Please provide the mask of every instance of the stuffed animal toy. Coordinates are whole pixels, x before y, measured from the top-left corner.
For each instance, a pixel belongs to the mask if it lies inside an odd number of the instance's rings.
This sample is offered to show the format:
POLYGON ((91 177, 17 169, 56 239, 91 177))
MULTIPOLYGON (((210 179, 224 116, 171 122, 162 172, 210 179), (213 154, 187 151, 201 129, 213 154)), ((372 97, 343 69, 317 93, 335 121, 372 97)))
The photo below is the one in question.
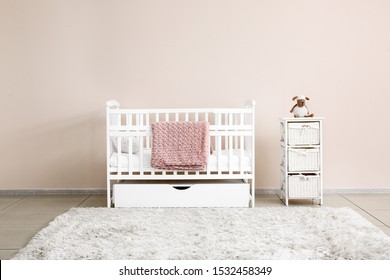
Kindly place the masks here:
POLYGON ((290 113, 293 113, 295 118, 302 117, 314 117, 314 114, 310 114, 306 105, 305 104, 306 100, 310 100, 309 98, 302 95, 300 95, 292 98, 293 101, 297 100, 297 104, 293 106, 291 110, 290 109, 290 113))

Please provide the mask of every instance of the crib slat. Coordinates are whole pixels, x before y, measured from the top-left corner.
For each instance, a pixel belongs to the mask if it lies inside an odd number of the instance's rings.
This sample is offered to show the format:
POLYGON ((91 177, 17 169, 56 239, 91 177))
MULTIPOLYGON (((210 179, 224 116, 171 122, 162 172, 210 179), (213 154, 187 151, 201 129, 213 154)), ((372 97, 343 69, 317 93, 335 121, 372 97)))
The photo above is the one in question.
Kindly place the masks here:
POLYGON ((231 112, 229 115, 229 125, 233 125, 233 115, 231 112))
MULTIPOLYGON (((221 168, 222 170, 221 161, 221 149, 222 151, 221 142, 221 135, 217 135, 216 138, 217 159, 217 166, 218 174, 221 174, 221 168)), ((222 118, 221 114, 217 114, 217 125, 221 125, 221 118, 222 118)))
POLYGON ((166 113, 165 116, 165 121, 167 121, 168 123, 169 119, 169 113, 166 113))
POLYGON ((140 175, 144 175, 144 170, 143 172, 144 164, 143 165, 144 158, 144 147, 143 143, 144 141, 143 136, 140 136, 139 139, 139 165, 140 175))
POLYGON ((116 114, 116 121, 118 126, 121 126, 121 114, 119 113, 120 114, 116 114))
MULTIPOLYGON (((230 146, 229 139, 230 141, 230 136, 225 135, 224 138, 225 138, 225 142, 224 149, 228 151, 228 167, 230 171, 230 163, 231 159, 230 148, 229 144, 230 146)), ((224 133, 228 134, 228 128, 227 128, 230 124, 230 120, 229 115, 231 114, 225 113, 224 119, 224 123, 225 129, 224 133)))
POLYGON ((128 139, 128 169, 129 175, 131 175, 132 167, 133 148, 132 145, 133 141, 133 137, 129 136, 128 139))
POLYGON ((222 167, 221 160, 221 137, 219 134, 217 137, 217 164, 218 174, 221 174, 222 167))
MULTIPOLYGON (((210 150, 211 152, 211 148, 213 145, 212 140, 213 142, 213 138, 209 133, 209 142, 210 150)), ((210 175, 210 165, 211 164, 207 164, 207 170, 206 168, 207 175, 210 175)), ((205 121, 208 121, 208 113, 205 113, 205 121)), ((209 163, 210 163, 210 159, 211 155, 209 155, 209 163)))
POLYGON ((232 174, 233 172, 233 164, 232 166, 233 160, 233 136, 229 136, 229 174, 232 174))
MULTIPOLYGON (((144 159, 144 149, 143 136, 141 135, 138 136, 139 155, 139 169, 140 175, 143 175, 144 159)), ((137 132, 139 132, 139 130, 138 128, 142 126, 143 124, 143 114, 138 112, 136 122, 137 122, 137 132)))
POLYGON ((187 121, 188 123, 189 119, 189 113, 187 113, 189 112, 185 113, 185 121, 187 121))
MULTIPOLYGON (((233 149, 238 149, 238 136, 234 136, 234 142, 233 149)), ((233 114, 233 123, 231 124, 235 125, 238 125, 238 116, 237 114, 233 114)))
POLYGON ((121 173, 121 156, 122 150, 121 143, 122 145, 121 140, 122 138, 121 137, 117 137, 117 153, 118 169, 118 174, 120 177, 121 173))
MULTIPOLYGON (((227 151, 228 147, 228 136, 226 135, 223 136, 225 140, 224 143, 225 141, 224 145, 224 149, 226 149, 227 151)), ((227 134, 227 131, 226 132, 227 134)))
MULTIPOLYGON (((143 113, 137 113, 136 116, 136 132, 138 135, 139 131, 139 128, 141 124, 141 114, 143 113)), ((140 154, 139 158, 140 166, 140 172, 141 170, 142 166, 143 154, 141 151, 141 147, 140 143, 141 139, 141 136, 138 136, 139 146, 139 150, 140 154)))
POLYGON ((220 113, 217 113, 216 118, 216 125, 219 126, 221 125, 221 119, 222 117, 220 113))
MULTIPOLYGON (((128 143, 127 142, 128 154, 128 168, 129 176, 132 168, 132 137, 130 136, 127 137, 128 143)), ((127 113, 129 114, 126 114, 126 122, 127 130, 125 131, 130 132, 131 130, 133 119, 133 117, 131 113, 127 113)), ((118 156, 119 158, 119 155, 118 156)))
POLYGON ((244 173, 243 168, 244 170, 243 166, 244 152, 244 136, 240 136, 240 162, 239 160, 240 168, 240 174, 243 174, 244 173))
POLYGON ((126 114, 126 122, 127 130, 129 130, 132 125, 132 114, 128 114, 130 113, 126 114))
MULTIPOLYGON (((214 147, 216 146, 215 143, 215 137, 213 137, 210 135, 208 136, 210 137, 209 144, 211 146, 213 146, 213 139, 214 141, 214 147)), ((204 120, 207 122, 209 122, 209 114, 210 113, 206 112, 204 114, 204 120)), ((207 174, 208 176, 211 175, 210 164, 208 164, 207 167, 207 174)))
MULTIPOLYGON (((146 123, 145 124, 147 128, 148 129, 150 125, 150 114, 148 113, 146 113, 145 116, 146 119, 145 120, 146 123)), ((150 136, 147 136, 146 139, 146 148, 149 149, 150 147, 150 136)))
MULTIPOLYGON (((233 136, 228 136, 229 138, 229 170, 229 174, 232 174, 233 172, 233 165, 232 167, 233 159, 233 136)), ((231 113, 229 113, 229 117, 228 122, 229 125, 233 125, 233 114, 231 113)))
POLYGON ((197 111, 195 114, 195 121, 199 121, 199 114, 197 111))
MULTIPOLYGON (((151 149, 153 145, 152 135, 152 131, 150 126, 149 131, 150 133, 148 137, 149 137, 151 142, 150 147, 151 149)), ((159 113, 156 113, 155 116, 155 121, 156 123, 159 122, 159 113)), ((155 170, 152 166, 151 168, 151 176, 155 176, 156 175, 155 170)))

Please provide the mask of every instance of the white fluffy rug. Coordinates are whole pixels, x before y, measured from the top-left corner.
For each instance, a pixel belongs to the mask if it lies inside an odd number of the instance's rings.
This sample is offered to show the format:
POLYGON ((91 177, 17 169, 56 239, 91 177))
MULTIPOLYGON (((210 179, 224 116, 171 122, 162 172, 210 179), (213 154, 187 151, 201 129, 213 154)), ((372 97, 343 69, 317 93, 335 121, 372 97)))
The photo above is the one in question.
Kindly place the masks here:
POLYGON ((13 259, 156 259, 160 260, 171 259, 333 259, 390 259, 390 238, 351 209, 345 208, 330 208, 288 207, 282 208, 153 208, 118 209, 98 208, 75 208, 59 216, 33 238, 27 246, 19 251, 13 259))

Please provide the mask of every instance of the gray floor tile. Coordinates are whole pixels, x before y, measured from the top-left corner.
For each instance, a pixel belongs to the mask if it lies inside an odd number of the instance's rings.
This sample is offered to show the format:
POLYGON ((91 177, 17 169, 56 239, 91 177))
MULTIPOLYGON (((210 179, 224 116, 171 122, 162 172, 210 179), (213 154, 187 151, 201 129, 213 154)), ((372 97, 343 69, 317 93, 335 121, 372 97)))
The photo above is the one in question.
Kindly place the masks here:
POLYGON ((390 194, 380 194, 377 193, 373 194, 343 194, 342 196, 349 200, 358 206, 363 209, 386 209, 390 210, 390 194))
POLYGON ((107 196, 105 195, 91 195, 84 201, 83 202, 79 207, 106 207, 107 205, 107 196))
POLYGON ((359 207, 348 200, 342 196, 337 194, 325 194, 323 198, 323 206, 330 207, 337 207, 335 208, 344 207, 348 207, 354 209, 360 209, 359 207))
POLYGON ((275 198, 275 199, 280 197, 276 194, 266 193, 268 194, 256 194, 256 198, 275 198))
POLYGON ((289 199, 288 201, 289 207, 299 207, 303 206, 308 207, 321 207, 319 204, 319 200, 315 199, 301 199, 296 198, 292 199, 289 199))
POLYGON ((13 204, 27 196, 21 195, 1 195, 0 198, 0 210, 2 210, 8 207, 13 204))
POLYGON ((28 227, 34 227, 41 228, 45 227, 56 217, 62 213, 60 212, 11 212, 3 211, 0 215, 0 229, 5 227, 9 228, 28 227))
POLYGON ((285 206, 282 201, 278 198, 261 198, 257 197, 255 201, 255 206, 258 207, 285 207, 285 206))
POLYGON ((0 260, 8 260, 12 258, 18 251, 19 250, 1 250, 0 248, 0 260))
POLYGON ((0 228, 0 249, 12 250, 16 250, 21 248, 25 246, 32 238, 37 232, 41 230, 41 228, 0 228))
POLYGON ((389 226, 390 228, 390 210, 386 210, 378 209, 374 210, 369 209, 365 210, 371 215, 375 217, 375 218, 379 220, 387 226, 389 226))
POLYGON ((79 206, 89 195, 32 195, 25 198, 17 202, 4 210, 4 211, 25 212, 35 211, 36 212, 64 212, 69 210, 70 208, 79 206))

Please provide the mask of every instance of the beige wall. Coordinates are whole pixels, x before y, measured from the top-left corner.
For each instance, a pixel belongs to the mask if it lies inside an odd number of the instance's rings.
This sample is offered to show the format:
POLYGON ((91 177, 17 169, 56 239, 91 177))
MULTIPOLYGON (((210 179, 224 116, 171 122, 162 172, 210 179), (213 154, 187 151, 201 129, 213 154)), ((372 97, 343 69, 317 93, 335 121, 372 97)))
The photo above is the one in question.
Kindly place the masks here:
POLYGON ((303 0, 299 1, 217 0, 116 0, 112 1, 94 0, 0 0, 0 92, 1 98, 0 189, 49 188, 105 188, 105 100, 116 99, 126 108, 198 107, 221 107, 242 106, 248 97, 256 100, 257 188, 279 188, 279 132, 278 117, 287 116, 293 104, 291 97, 300 93, 311 97, 309 107, 317 116, 325 116, 325 188, 390 188, 389 164, 390 160, 390 135, 388 110, 390 102, 390 0, 303 0))

